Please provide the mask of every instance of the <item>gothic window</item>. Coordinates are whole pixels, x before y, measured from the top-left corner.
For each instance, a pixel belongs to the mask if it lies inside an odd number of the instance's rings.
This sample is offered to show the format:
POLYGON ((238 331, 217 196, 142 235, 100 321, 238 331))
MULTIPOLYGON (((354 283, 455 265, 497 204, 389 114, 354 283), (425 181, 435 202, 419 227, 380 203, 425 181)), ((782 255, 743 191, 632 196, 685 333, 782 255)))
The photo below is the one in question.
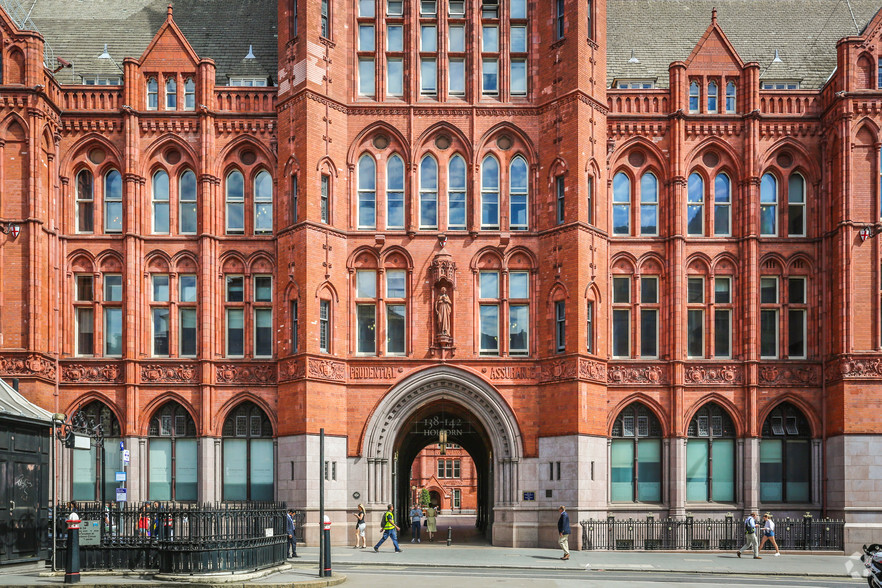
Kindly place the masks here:
POLYGON ((481 170, 481 227, 485 229, 499 229, 499 163, 493 156, 489 155, 483 159, 481 170))
POLYGON ((118 233, 122 232, 122 220, 123 216, 122 199, 122 178, 120 173, 116 170, 109 170, 104 177, 104 191, 103 195, 104 205, 104 233, 118 233))
POLYGON ((147 110, 157 110, 158 106, 158 83, 156 77, 152 77, 147 80, 147 110))
POLYGON ((629 177, 623 172, 619 172, 614 176, 613 185, 613 235, 620 236, 630 235, 630 222, 631 182, 629 177))
POLYGON ((698 113, 700 104, 700 87, 697 81, 692 81, 689 86, 688 107, 690 113, 698 113))
POLYGON ((555 322, 554 326, 555 348, 555 352, 562 353, 566 351, 566 318, 565 301, 561 300, 554 303, 554 316, 555 322))
POLYGON ((177 110, 177 83, 175 78, 171 77, 167 79, 165 86, 165 110, 177 110))
POLYGON ((778 196, 777 179, 771 173, 766 173, 761 177, 760 192, 760 234, 764 236, 777 236, 777 214, 778 196))
POLYGON ((563 224, 565 217, 565 211, 566 207, 565 198, 565 178, 563 175, 559 175, 554 178, 556 209, 556 224, 563 224))
POLYGON ((76 338, 75 343, 75 355, 86 356, 94 355, 95 304, 94 285, 94 274, 80 273, 74 275, 74 286, 75 290, 74 301, 75 327, 76 338))
POLYGON ((77 233, 94 233, 94 201, 93 176, 90 171, 84 169, 77 174, 76 191, 76 196, 77 202, 76 213, 77 233))
POLYGON ((499 355, 500 351, 499 339, 500 335, 499 315, 500 311, 500 273, 496 271, 481 271, 478 276, 479 280, 478 286, 479 294, 479 331, 480 343, 479 350, 481 355, 499 355))
POLYGON ((150 305, 152 321, 152 356, 157 357, 165 357, 170 355, 170 316, 171 288, 170 275, 154 273, 151 277, 151 292, 150 305))
POLYGON ((464 158, 457 154, 450 161, 448 167, 448 196, 447 200, 448 212, 448 229, 457 230, 462 230, 466 228, 467 209, 466 206, 467 183, 466 178, 466 166, 464 158))
POLYGON ((718 111, 719 89, 717 82, 711 80, 707 85, 707 113, 715 113, 718 111))
POLYGON ((273 433, 271 423, 262 409, 252 402, 246 401, 237 406, 225 420, 222 431, 223 443, 223 501, 260 501, 269 502, 274 499, 274 466, 273 433))
POLYGON ((508 339, 509 347, 509 354, 513 356, 525 356, 529 354, 530 314, 529 300, 530 296, 530 275, 528 271, 517 271, 513 270, 508 273, 508 295, 507 299, 509 319, 509 335, 508 339))
POLYGON ((662 459, 661 426, 655 415, 644 405, 635 401, 620 412, 613 424, 610 452, 610 502, 661 502, 661 467, 662 459))
POLYGON ((430 155, 426 155, 421 159, 419 174, 420 190, 419 194, 420 204, 420 213, 419 226, 423 229, 434 229, 438 227, 438 165, 436 160, 430 155))
POLYGON ((615 275, 612 279, 612 356, 618 358, 627 358, 631 356, 631 275, 615 275))
POLYGON ((806 236, 806 189, 804 177, 798 173, 794 173, 790 175, 788 182, 788 237, 802 237, 806 236))
POLYGON ((648 171, 641 176, 640 189, 640 207, 641 235, 658 235, 658 181, 655 175, 648 171))
POLYGON ((716 174, 714 185, 714 235, 719 236, 727 236, 731 235, 731 182, 729 177, 724 173, 716 174))
POLYGON ((385 298, 386 322, 386 347, 385 351, 387 355, 404 355, 406 351, 406 322, 407 302, 406 269, 387 269, 385 273, 386 287, 385 298))
POLYGON ((181 234, 196 234, 198 225, 197 206, 197 189, 196 176, 194 172, 190 170, 185 170, 179 177, 178 183, 179 201, 178 205, 179 213, 179 230, 181 234))
POLYGON ((725 502, 730 503, 735 501, 735 427, 728 413, 717 404, 710 402, 698 410, 690 421, 687 433, 688 437, 686 451, 686 502, 725 502))
POLYGON ((169 401, 156 411, 150 420, 148 435, 148 501, 195 501, 197 497, 198 477, 199 465, 195 424, 189 413, 177 402, 169 401))
POLYGON ((268 234, 272 233, 273 227, 273 182, 272 177, 268 171, 262 170, 256 175, 253 188, 254 206, 254 234, 268 234))
POLYGON ((590 300, 587 302, 586 315, 586 351, 589 353, 594 354, 596 349, 596 337, 595 332, 596 328, 595 321, 595 301, 590 300))
POLYGON ((167 172, 163 170, 158 170, 153 174, 152 183, 152 208, 153 216, 152 232, 155 234, 168 234, 170 230, 169 189, 169 177, 167 172))
POLYGON ((245 227, 244 198, 244 176, 239 170, 233 170, 227 175, 225 188, 226 198, 226 234, 244 234, 245 227))
POLYGON ((104 436, 103 447, 91 446, 89 450, 72 450, 72 492, 71 496, 73 500, 92 501, 115 501, 115 491, 118 486, 115 477, 115 472, 121 469, 119 445, 121 430, 118 419, 111 409, 101 401, 95 400, 76 410, 78 414, 85 417, 91 428, 100 425, 104 436))
POLYGON ((123 353, 123 309, 122 305, 123 297, 123 291, 122 274, 107 273, 103 275, 103 284, 102 309, 104 321, 104 356, 121 357, 123 353))
POLYGON ((729 81, 726 85, 726 89, 725 106, 726 113, 736 113, 736 86, 733 81, 729 81))
POLYGON ((704 179, 697 173, 691 173, 688 179, 687 212, 687 233, 691 236, 704 236, 704 204, 705 200, 704 179))
POLYGON ((331 190, 331 179, 329 175, 323 172, 320 179, 320 220, 324 223, 329 223, 331 190))
POLYGON ((811 434, 809 424, 804 414, 793 404, 784 402, 771 411, 763 423, 760 445, 760 501, 764 503, 807 503, 811 501, 810 487, 812 467, 811 434))
POLYGON ((373 269, 360 269, 355 272, 356 281, 355 286, 356 311, 355 315, 356 331, 356 353, 366 355, 376 355, 377 348, 377 271, 373 269))
POLYGON ((357 212, 358 216, 357 225, 360 229, 376 229, 376 165, 374 159, 369 155, 365 154, 360 157, 358 162, 357 175, 357 184, 358 188, 357 203, 357 212))
POLYGON ((319 327, 319 348, 322 353, 330 353, 331 337, 331 330, 332 322, 330 300, 322 299, 320 302, 319 327))
POLYGON ((404 164, 402 158, 396 154, 391 157, 387 163, 386 176, 386 203, 387 207, 386 216, 386 225, 388 229, 403 229, 405 226, 405 206, 404 191, 405 187, 404 170, 404 164))
POLYGON ((195 83, 193 78, 186 78, 184 82, 184 106, 185 110, 195 110, 195 83))
POLYGON ((526 230, 528 226, 528 167, 526 162, 522 156, 516 156, 512 161, 510 167, 509 190, 510 220, 510 226, 511 230, 526 230))

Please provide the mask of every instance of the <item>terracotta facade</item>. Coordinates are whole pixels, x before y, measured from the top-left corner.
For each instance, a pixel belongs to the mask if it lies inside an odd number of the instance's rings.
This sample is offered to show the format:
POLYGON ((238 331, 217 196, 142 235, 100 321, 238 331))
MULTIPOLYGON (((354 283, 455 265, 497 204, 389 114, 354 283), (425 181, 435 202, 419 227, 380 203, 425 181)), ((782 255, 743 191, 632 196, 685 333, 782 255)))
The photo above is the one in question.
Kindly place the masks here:
MULTIPOLYGON (((278 3, 278 76, 273 87, 216 86, 213 56, 195 54, 170 11, 143 55, 124 59, 121 86, 60 85, 43 63, 42 38, 21 30, 0 10, 3 75, 0 91, 0 227, 21 230, 0 235, 0 377, 18 379, 24 395, 50 411, 69 414, 96 400, 110 408, 131 455, 129 500, 150 496, 151 438, 172 435, 157 416, 170 400, 183 407, 195 430, 199 500, 224 499, 225 422, 246 400, 260 408, 273 430, 273 497, 308 510, 307 541, 316 538, 319 428, 325 430, 329 509, 342 524, 358 501, 366 503, 375 519, 397 495, 398 449, 413 422, 442 404, 456 405, 484 452, 487 533, 497 545, 539 545, 553 540, 558 503, 578 518, 766 510, 845 517, 849 547, 881 531, 877 447, 882 444, 882 332, 880 328, 880 93, 877 76, 881 16, 836 46, 838 67, 821 89, 761 90, 759 64, 741 61, 715 17, 686 60, 669 64, 670 88, 607 88, 606 2, 566 2, 560 21, 549 3, 525 3, 525 19, 508 2, 421 13, 419 3, 405 3, 401 16, 333 0, 326 20, 320 0, 278 3), (731 442, 731 493, 723 500, 690 501, 692 484, 714 477, 691 472, 689 441, 717 425, 698 418, 711 401, 731 442), (791 475, 797 500, 763 499, 761 479, 786 466, 761 448, 766 438, 798 439, 811 463, 808 480, 791 475), (617 438, 658 439, 656 460, 616 469, 617 438), (406 26, 400 51, 361 51, 357 24, 374 27, 378 47, 388 46, 389 24, 406 26), (450 69, 450 28, 465 24, 463 92, 450 69), (441 46, 436 62, 420 45, 419 25, 436 26, 441 46), (443 287, 450 300, 450 332, 442 333, 437 310, 443 287), (401 55, 404 71, 400 92, 386 69, 401 55), (478 25, 497 28, 499 47, 489 51, 478 25), (488 92, 479 70, 498 66, 497 88, 488 92), (526 27, 526 52, 512 46, 512 27, 526 27), (615 484, 631 484, 634 500, 616 500, 615 484), (640 477, 653 483, 654 500, 641 499, 640 477), (434 62, 437 89, 422 85, 434 62), (524 66, 525 90, 512 72, 524 66), (361 79, 373 68, 373 90, 361 79)), ((71 461, 62 457, 61 497, 70 496, 71 461)))

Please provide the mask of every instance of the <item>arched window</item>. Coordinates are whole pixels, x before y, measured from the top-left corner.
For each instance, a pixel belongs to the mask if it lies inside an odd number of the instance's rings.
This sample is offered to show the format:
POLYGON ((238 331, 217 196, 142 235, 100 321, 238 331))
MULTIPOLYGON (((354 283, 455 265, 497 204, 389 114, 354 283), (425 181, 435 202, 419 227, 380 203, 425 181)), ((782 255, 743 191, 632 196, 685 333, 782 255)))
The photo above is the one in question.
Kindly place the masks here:
POLYGON ((228 174, 226 181, 226 234, 244 234, 244 176, 237 169, 228 174))
POLYGON ((175 78, 168 78, 165 85, 165 110, 175 110, 177 107, 177 84, 175 78))
POLYGON ((448 229, 461 230, 466 228, 466 221, 467 215, 466 210, 466 168, 465 161, 460 155, 456 155, 449 161, 448 184, 448 229))
POLYGON ((366 154, 360 157, 358 164, 357 174, 358 196, 357 224, 358 228, 364 228, 371 229, 376 228, 376 166, 372 157, 366 154))
POLYGON ((777 236, 777 180, 771 173, 765 173, 761 179, 760 193, 761 199, 760 214, 760 234, 767 236, 777 236))
POLYGON ((116 170, 111 170, 105 174, 104 183, 104 233, 118 233, 122 231, 122 220, 123 216, 122 199, 122 181, 121 174, 116 170))
POLYGON ((802 411, 792 404, 785 402, 773 409, 763 423, 760 447, 760 502, 775 502, 806 503, 811 500, 810 486, 812 467, 811 433, 808 421, 802 411))
POLYGON ((147 110, 156 110, 158 107, 158 83, 156 78, 151 77, 147 81, 147 110))
POLYGON ((691 81, 689 88, 689 111, 692 113, 696 113, 699 111, 700 89, 699 85, 697 81, 691 81))
POLYGON ((169 501, 195 501, 197 497, 198 454, 195 423, 190 415, 181 405, 174 401, 169 401, 156 411, 150 421, 148 433, 148 500, 169 501))
POLYGON ((273 435, 272 426, 264 411, 252 402, 242 402, 227 418, 222 429, 223 443, 223 500, 273 501, 274 497, 274 474, 273 435))
POLYGON ((272 233, 273 227, 273 182, 272 177, 268 171, 262 170, 257 175, 254 181, 254 234, 265 234, 272 233))
POLYGON ((78 409, 77 413, 85 418, 90 428, 100 425, 104 436, 103 447, 91 446, 88 451, 80 450, 72 450, 72 499, 89 501, 100 500, 115 500, 115 489, 119 486, 115 479, 115 472, 121 470, 119 444, 121 433, 119 421, 107 405, 97 399, 78 409), (103 492, 99 493, 99 487, 103 485, 103 492))
POLYGON ((423 158, 420 164, 420 228, 437 228, 438 166, 434 158, 426 154, 423 158))
POLYGON ((499 162, 492 156, 488 155, 483 159, 481 175, 481 227, 488 229, 495 229, 499 228, 499 162))
POLYGON ((716 403, 711 402, 706 404, 696 412, 690 422, 687 433, 686 472, 686 502, 735 502, 735 427, 728 413, 716 403))
POLYGON ((718 236, 727 236, 731 234, 731 182, 728 176, 724 172, 716 175, 714 186, 714 234, 718 236))
POLYGON ((623 172, 619 172, 614 176, 613 187, 613 235, 630 235, 630 199, 631 195, 630 178, 623 172))
POLYGON ((688 179, 687 214, 687 233, 691 236, 704 236, 704 181, 701 175, 697 173, 691 173, 688 179))
POLYGON ((510 194, 509 198, 510 204, 510 230, 526 230, 528 227, 528 176, 527 172, 528 168, 527 164, 523 157, 517 156, 513 160, 510 166, 509 190, 510 194))
POLYGON ((716 113, 718 109, 718 84, 714 81, 708 82, 707 89, 708 94, 707 97, 707 113, 716 113))
POLYGON ((658 235, 658 181, 655 175, 649 172, 642 175, 640 184, 641 190, 640 200, 641 232, 642 235, 658 235))
POLYGON ((186 170, 179 178, 179 230, 181 234, 196 234, 198 223, 197 210, 197 191, 196 176, 194 172, 190 170, 186 170))
POLYGON ((94 208, 93 177, 92 173, 88 170, 83 169, 77 174, 76 193, 77 204, 76 213, 77 233, 94 233, 94 208))
POLYGON ((152 232, 155 234, 169 234, 169 175, 163 170, 159 170, 154 173, 152 180, 153 220, 153 228, 152 232))
POLYGON ((391 157, 387 163, 386 182, 386 195, 387 207, 386 224, 388 229, 403 229, 405 226, 405 212, 404 189, 405 185, 404 176, 404 166, 402 158, 396 154, 391 157))
POLYGON ((193 78, 187 78, 184 83, 184 106, 185 110, 195 110, 195 83, 193 78))
POLYGON ((736 110, 736 86, 734 82, 731 81, 726 84, 726 96, 725 109, 727 113, 734 113, 736 110))
POLYGON ((643 404, 635 402, 623 409, 614 422, 610 451, 610 501, 615 502, 661 502, 661 426, 655 415, 643 404))
POLYGON ((788 183, 788 236, 793 237, 806 236, 806 210, 805 181, 802 175, 798 173, 794 173, 790 175, 788 183))

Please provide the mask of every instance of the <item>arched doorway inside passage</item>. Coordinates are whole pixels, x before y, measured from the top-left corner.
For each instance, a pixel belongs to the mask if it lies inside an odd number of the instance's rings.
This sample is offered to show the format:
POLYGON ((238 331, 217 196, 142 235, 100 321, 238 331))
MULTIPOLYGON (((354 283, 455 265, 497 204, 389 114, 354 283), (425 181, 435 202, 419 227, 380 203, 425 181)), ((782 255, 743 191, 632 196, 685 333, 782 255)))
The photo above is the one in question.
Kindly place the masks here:
POLYGON ((474 520, 486 538, 496 545, 512 545, 512 526, 508 511, 516 510, 519 479, 518 464, 523 454, 522 436, 514 414, 506 401, 492 386, 476 375, 463 369, 445 365, 428 368, 410 376, 390 389, 377 406, 368 422, 364 439, 363 454, 367 462, 368 507, 375 511, 384 509, 387 503, 394 503, 399 517, 407 514, 405 509, 410 501, 409 468, 419 451, 428 445, 438 442, 438 437, 425 434, 427 419, 448 419, 448 426, 458 419, 461 428, 447 428, 447 442, 461 445, 475 462, 479 480, 479 495, 483 501, 474 520))

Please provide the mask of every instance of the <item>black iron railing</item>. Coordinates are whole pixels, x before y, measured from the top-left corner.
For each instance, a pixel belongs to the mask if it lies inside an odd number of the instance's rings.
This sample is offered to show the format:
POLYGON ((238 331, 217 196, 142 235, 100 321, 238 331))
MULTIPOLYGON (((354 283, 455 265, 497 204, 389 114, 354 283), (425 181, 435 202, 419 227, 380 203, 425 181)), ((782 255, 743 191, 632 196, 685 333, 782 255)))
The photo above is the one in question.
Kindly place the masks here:
MULTIPOLYGON (((698 520, 691 516, 681 519, 657 519, 651 516, 644 519, 628 519, 620 520, 610 517, 605 520, 588 520, 579 522, 582 528, 582 550, 732 550, 740 548, 745 542, 743 522, 729 515, 722 519, 698 520)), ((775 538, 780 550, 844 551, 844 520, 816 519, 808 514, 800 519, 776 519, 775 538)), ((773 550, 771 542, 767 540, 764 550, 773 550)))
MULTIPOLYGON (((98 521, 100 537, 94 546, 81 536, 80 544, 81 568, 85 570, 129 569, 134 570, 157 570, 161 573, 188 574, 253 570, 269 567, 285 562, 287 554, 286 511, 284 504, 269 503, 167 504, 124 505, 79 502, 75 509, 82 521, 98 521)), ((58 527, 57 561, 65 562, 67 536, 66 520, 71 508, 59 508, 57 521, 58 527)), ((297 514, 297 534, 302 537, 303 514, 297 514)))

